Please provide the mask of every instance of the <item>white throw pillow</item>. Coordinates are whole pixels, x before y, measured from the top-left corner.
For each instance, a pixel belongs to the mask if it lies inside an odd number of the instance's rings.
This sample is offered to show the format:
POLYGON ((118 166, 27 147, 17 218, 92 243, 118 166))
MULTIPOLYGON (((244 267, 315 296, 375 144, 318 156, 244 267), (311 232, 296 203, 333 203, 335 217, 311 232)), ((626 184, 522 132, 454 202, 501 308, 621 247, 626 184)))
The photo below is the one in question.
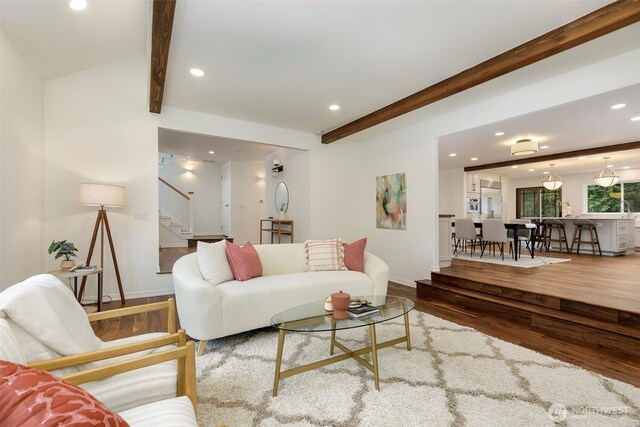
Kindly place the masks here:
POLYGON ((226 252, 226 239, 215 243, 206 243, 199 241, 197 243, 197 256, 201 274, 204 280, 214 285, 235 279, 228 262, 226 252))
POLYGON ((305 252, 307 263, 307 271, 311 272, 316 271, 343 271, 347 269, 344 263, 344 241, 341 239, 330 239, 328 240, 309 240, 305 241, 305 252))

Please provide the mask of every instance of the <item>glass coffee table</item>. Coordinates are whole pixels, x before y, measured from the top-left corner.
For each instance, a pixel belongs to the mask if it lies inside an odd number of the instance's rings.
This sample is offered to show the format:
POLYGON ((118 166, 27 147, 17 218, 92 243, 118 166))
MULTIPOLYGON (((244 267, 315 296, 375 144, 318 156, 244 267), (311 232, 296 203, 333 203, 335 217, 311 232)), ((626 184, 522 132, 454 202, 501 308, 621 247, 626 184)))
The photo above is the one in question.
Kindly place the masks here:
POLYGON ((414 303, 410 299, 394 296, 358 296, 357 298, 366 299, 370 304, 379 308, 379 312, 368 316, 338 320, 334 318, 333 314, 324 310, 324 301, 320 301, 302 305, 286 310, 274 316, 271 320, 271 325, 279 330, 279 334, 273 392, 273 397, 277 396, 279 381, 288 377, 352 358, 369 370, 374 373, 375 387, 379 391, 379 376, 377 351, 386 347, 405 342, 409 352, 411 348, 408 313, 414 308, 414 303), (331 334, 329 355, 333 355, 336 346, 344 353, 329 358, 287 370, 281 372, 281 363, 286 332, 320 332, 329 330, 331 334), (362 327, 369 327, 371 345, 357 350, 352 350, 336 340, 336 331, 362 327), (382 343, 377 342, 375 325, 398 317, 404 316, 405 335, 382 343), (371 352, 372 358, 372 364, 360 356, 371 352))

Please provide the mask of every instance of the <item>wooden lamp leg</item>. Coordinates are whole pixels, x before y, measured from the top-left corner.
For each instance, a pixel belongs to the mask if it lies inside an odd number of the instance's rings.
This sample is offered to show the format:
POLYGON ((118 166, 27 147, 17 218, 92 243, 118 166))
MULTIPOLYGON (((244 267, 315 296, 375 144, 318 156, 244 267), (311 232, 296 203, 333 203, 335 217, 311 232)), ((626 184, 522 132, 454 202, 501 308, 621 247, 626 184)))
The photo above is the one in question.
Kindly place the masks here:
MULTIPOLYGON (((99 227, 101 231, 101 263, 103 263, 103 255, 102 250, 104 243, 103 233, 106 228, 106 230, 115 271, 121 302, 124 306, 126 302, 125 298, 115 251, 108 220, 106 210, 99 209, 91 240, 88 254, 86 264, 90 265, 97 237, 99 227)), ((81 303, 87 278, 85 275, 82 280, 78 299, 81 303)), ((100 267, 105 268, 102 264, 100 267)))
POLYGON ((104 226, 106 230, 113 262, 121 300, 121 304, 122 302, 123 306, 126 302, 123 289, 116 256, 115 249, 112 239, 107 215, 106 210, 103 215, 104 226))
MULTIPOLYGON (((97 216, 89 248, 89 250, 87 258, 86 265, 90 265, 91 260, 93 253, 98 231, 102 221, 102 214, 105 210, 99 210, 97 216)), ((82 279, 81 284, 80 291, 78 295, 78 300, 81 304, 83 296, 87 278, 85 275, 82 279)))

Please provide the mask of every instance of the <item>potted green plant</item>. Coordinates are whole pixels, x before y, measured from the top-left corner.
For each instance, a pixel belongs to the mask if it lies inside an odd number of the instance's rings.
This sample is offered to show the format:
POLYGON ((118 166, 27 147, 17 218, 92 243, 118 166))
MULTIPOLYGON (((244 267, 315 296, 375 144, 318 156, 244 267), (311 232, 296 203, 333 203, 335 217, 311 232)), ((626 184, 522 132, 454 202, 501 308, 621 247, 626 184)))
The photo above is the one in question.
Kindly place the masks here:
POLYGON ((75 266, 75 262, 71 258, 77 256, 76 252, 79 250, 74 246, 74 244, 65 240, 61 241, 52 241, 48 249, 49 254, 56 252, 55 259, 64 258, 61 262, 60 267, 63 270, 68 270, 75 266))

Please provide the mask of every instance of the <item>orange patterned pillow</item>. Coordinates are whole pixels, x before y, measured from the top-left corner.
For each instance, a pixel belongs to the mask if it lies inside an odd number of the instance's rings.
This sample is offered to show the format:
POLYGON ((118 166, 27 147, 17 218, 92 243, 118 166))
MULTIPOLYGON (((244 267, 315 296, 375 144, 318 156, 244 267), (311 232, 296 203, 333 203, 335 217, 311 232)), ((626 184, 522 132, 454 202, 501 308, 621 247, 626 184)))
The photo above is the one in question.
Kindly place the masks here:
POLYGON ((81 388, 59 378, 47 372, 10 362, 0 360, 0 418, 2 425, 27 427, 32 426, 92 426, 119 427, 128 425, 120 416, 112 411, 90 394, 81 388))

